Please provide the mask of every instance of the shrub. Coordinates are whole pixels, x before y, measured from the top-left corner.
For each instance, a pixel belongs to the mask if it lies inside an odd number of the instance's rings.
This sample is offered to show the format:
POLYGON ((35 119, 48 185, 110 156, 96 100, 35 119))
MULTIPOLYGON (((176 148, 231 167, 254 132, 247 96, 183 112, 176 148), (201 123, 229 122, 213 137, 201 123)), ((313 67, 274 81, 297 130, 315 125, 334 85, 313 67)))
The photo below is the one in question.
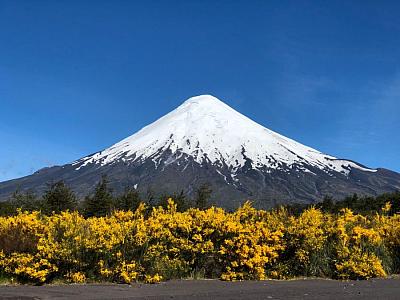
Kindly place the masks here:
POLYGON ((205 209, 191 208, 181 213, 170 198, 164 207, 155 207, 149 210, 142 202, 135 211, 115 211, 106 216, 85 218, 78 212, 63 212, 46 216, 38 212, 18 212, 16 216, 0 217, 0 275, 20 281, 40 284, 60 278, 77 284, 92 281, 105 281, 127 283, 138 281, 153 283, 174 278, 196 277, 219 278, 226 280, 262 280, 268 278, 287 278, 299 276, 315 276, 348 279, 362 279, 374 277, 382 277, 399 270, 398 258, 400 253, 400 215, 387 215, 391 207, 385 207, 382 212, 373 216, 361 216, 346 208, 337 214, 325 213, 312 207, 295 216, 291 215, 284 209, 269 211, 257 210, 248 202, 233 213, 214 207, 205 209))

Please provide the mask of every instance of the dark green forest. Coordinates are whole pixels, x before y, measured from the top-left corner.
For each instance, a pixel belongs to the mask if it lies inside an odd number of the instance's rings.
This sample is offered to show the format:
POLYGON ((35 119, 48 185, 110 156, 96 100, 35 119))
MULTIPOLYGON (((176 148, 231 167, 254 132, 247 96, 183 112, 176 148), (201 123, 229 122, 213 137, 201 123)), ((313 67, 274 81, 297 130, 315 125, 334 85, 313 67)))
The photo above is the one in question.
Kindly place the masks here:
MULTIPOLYGON (((167 207, 168 199, 172 198, 177 205, 178 211, 184 211, 192 207, 201 209, 205 209, 211 206, 210 198, 212 194, 212 190, 209 184, 202 184, 195 192, 194 197, 189 197, 182 191, 170 194, 155 195, 153 191, 149 190, 143 196, 135 189, 131 187, 126 187, 124 192, 119 195, 115 195, 109 186, 109 182, 106 176, 102 176, 95 188, 94 193, 86 196, 82 201, 78 201, 78 199, 72 190, 62 181, 47 184, 47 189, 41 197, 37 196, 34 192, 28 191, 22 192, 18 190, 13 193, 8 201, 0 202, 0 216, 15 215, 19 210, 26 211, 40 211, 45 214, 57 213, 68 210, 72 211, 76 210, 86 217, 96 216, 96 217, 109 215, 113 210, 135 211, 141 202, 146 203, 149 210, 157 206, 167 207)), ((327 196, 319 202, 307 205, 297 204, 287 205, 283 206, 293 215, 299 215, 310 207, 314 207, 328 213, 337 213, 344 208, 349 208, 356 213, 364 215, 370 215, 380 212, 382 208, 387 202, 391 203, 391 208, 390 215, 400 212, 400 191, 390 193, 386 193, 375 197, 369 196, 360 196, 356 194, 352 195, 340 200, 335 200, 331 197, 327 196)))
POLYGON ((135 189, 131 187, 126 187, 124 192, 119 195, 115 195, 109 185, 109 182, 106 176, 102 176, 95 188, 94 193, 86 196, 82 201, 78 201, 78 199, 72 190, 62 181, 58 181, 53 183, 49 183, 46 190, 43 195, 39 197, 32 191, 28 191, 22 192, 18 190, 13 193, 8 201, 0 202, 0 216, 7 216, 17 214, 19 210, 26 211, 40 211, 45 214, 58 213, 62 211, 72 211, 76 210, 86 217, 97 217, 109 215, 115 210, 135 211, 141 202, 146 203, 149 210, 153 207, 161 206, 166 208, 168 204, 168 199, 172 198, 177 205, 178 211, 184 211, 191 207, 195 207, 201 209, 205 209, 211 206, 209 199, 212 193, 211 187, 207 184, 201 185, 195 192, 195 196, 191 199, 182 191, 171 194, 163 194, 156 196, 154 192, 150 190, 143 196, 135 189))

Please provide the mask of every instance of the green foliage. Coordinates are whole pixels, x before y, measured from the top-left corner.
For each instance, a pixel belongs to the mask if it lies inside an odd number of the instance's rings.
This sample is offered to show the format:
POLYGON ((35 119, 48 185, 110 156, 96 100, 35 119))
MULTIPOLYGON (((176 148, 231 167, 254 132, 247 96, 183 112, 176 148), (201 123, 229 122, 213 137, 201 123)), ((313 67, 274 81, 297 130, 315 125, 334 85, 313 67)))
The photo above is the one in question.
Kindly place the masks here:
POLYGON ((84 215, 87 217, 97 216, 95 217, 105 216, 111 213, 113 209, 113 205, 114 201, 112 191, 109 187, 109 183, 106 176, 102 176, 100 181, 95 188, 94 196, 87 196, 84 201, 83 205, 84 215))
POLYGON ((144 201, 149 207, 149 208, 153 207, 157 205, 157 200, 153 190, 149 187, 146 192, 145 197, 145 201, 144 201))
POLYGON ((316 207, 324 212, 331 213, 336 213, 340 212, 343 208, 348 208, 358 214, 365 215, 374 215, 377 213, 381 212, 382 207, 387 203, 391 203, 391 208, 388 214, 392 215, 396 213, 400 213, 400 192, 394 192, 392 193, 385 193, 381 195, 375 197, 369 196, 360 196, 356 194, 347 197, 342 200, 334 200, 331 196, 326 196, 320 203, 307 205, 294 204, 285 206, 285 207, 291 214, 295 215, 299 215, 305 210, 311 207, 316 207))
MULTIPOLYGON (((202 184, 195 192, 193 198, 189 198, 183 191, 167 194, 157 195, 149 188, 144 194, 140 194, 138 190, 127 187, 122 195, 114 197, 110 188, 107 176, 103 176, 95 188, 94 194, 86 196, 82 202, 78 204, 77 199, 72 190, 62 181, 49 184, 47 189, 41 198, 37 197, 33 191, 15 191, 8 201, 4 202, 0 202, 0 216, 15 215, 18 209, 25 211, 40 211, 45 214, 57 213, 67 210, 76 210, 79 204, 80 210, 84 216, 105 216, 115 209, 120 210, 135 210, 142 201, 147 205, 146 211, 150 213, 153 207, 167 207, 168 199, 173 198, 176 204, 178 211, 182 212, 192 208, 206 209, 211 206, 210 199, 212 192, 209 184, 202 184)), ((396 192, 383 194, 376 197, 353 195, 347 197, 342 200, 334 200, 331 196, 327 196, 319 203, 307 205, 298 204, 286 205, 285 208, 291 216, 299 216, 303 211, 312 207, 317 208, 326 213, 339 213, 343 208, 348 208, 358 214, 367 215, 374 215, 380 212, 382 207, 389 202, 392 208, 387 213, 390 215, 400 213, 400 191, 396 192)))
POLYGON ((139 193, 136 189, 130 188, 126 188, 124 193, 116 199, 115 208, 115 209, 120 210, 128 211, 129 210, 134 211, 138 208, 141 201, 139 193))
MULTIPOLYGON (((389 212, 390 215, 400 212, 400 192, 395 192, 393 193, 387 193, 380 195, 376 197, 366 196, 362 197, 355 194, 351 196, 345 198, 344 200, 335 202, 334 206, 324 211, 331 212, 337 212, 344 208, 349 208, 356 213, 363 214, 374 214, 380 211, 383 206, 388 202, 392 205, 391 209, 389 212)), ((324 209, 324 207, 321 208, 324 209)))
POLYGON ((177 194, 173 194, 171 198, 175 200, 174 201, 177 206, 177 211, 185 211, 190 208, 191 205, 190 204, 186 197, 186 196, 182 189, 181 192, 177 194))
POLYGON ((45 192, 43 196, 43 203, 47 212, 52 213, 52 212, 59 213, 62 211, 71 210, 75 210, 77 207, 77 200, 75 195, 71 189, 62 181, 59 181, 48 185, 48 189, 45 192))
POLYGON ((212 193, 212 190, 209 184, 203 184, 196 190, 195 207, 201 209, 205 209, 209 207, 209 200, 212 193))
POLYGON ((170 199, 174 199, 174 201, 177 206, 177 211, 181 212, 185 211, 191 207, 190 202, 186 199, 186 195, 182 190, 180 193, 166 194, 162 194, 160 197, 158 202, 156 206, 160 206, 164 208, 168 208, 168 200, 170 199))
POLYGON ((11 197, 11 198, 8 202, 8 209, 13 211, 14 215, 16 213, 17 209, 20 209, 24 211, 42 211, 44 207, 43 200, 37 197, 35 193, 31 190, 30 190, 23 192, 19 191, 21 190, 16 190, 11 197))
POLYGON ((15 214, 16 210, 15 206, 9 201, 4 201, 6 202, 0 202, 0 216, 10 216, 15 214))

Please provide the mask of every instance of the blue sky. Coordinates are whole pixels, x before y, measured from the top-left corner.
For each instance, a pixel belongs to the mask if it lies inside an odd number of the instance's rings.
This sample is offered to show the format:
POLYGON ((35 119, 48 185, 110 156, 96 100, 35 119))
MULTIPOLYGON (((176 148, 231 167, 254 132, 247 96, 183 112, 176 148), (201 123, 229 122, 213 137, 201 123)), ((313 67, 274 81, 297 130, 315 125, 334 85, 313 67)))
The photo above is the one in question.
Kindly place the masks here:
POLYGON ((400 172, 400 50, 400 3, 396 1, 109 1, 0 1, 0 181, 25 175, 45 166, 66 163, 109 146, 173 109, 190 96, 201 94, 213 94, 241 112, 267 127, 305 144, 338 157, 349 158, 371 167, 385 167, 400 172))

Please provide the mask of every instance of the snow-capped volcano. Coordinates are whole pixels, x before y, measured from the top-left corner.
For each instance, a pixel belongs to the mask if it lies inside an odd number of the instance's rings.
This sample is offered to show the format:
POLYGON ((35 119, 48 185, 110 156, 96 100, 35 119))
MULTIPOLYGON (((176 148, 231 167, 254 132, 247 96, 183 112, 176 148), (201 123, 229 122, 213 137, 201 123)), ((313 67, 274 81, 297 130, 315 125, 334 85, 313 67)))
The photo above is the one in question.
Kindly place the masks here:
POLYGON ((295 165, 308 171, 311 165, 327 172, 332 171, 348 174, 353 167, 364 171, 375 172, 376 170, 365 168, 351 161, 341 160, 325 154, 285 137, 262 126, 236 111, 218 99, 210 95, 201 95, 187 100, 176 109, 133 135, 105 150, 75 162, 79 169, 91 163, 97 163, 102 165, 111 164, 119 160, 127 162, 143 161, 150 158, 154 161, 156 168, 159 164, 159 159, 166 150, 170 150, 173 154, 177 153, 189 155, 199 164, 207 161, 218 166, 227 165, 234 172, 244 166, 248 160, 253 168, 284 169, 295 165))
POLYGON ((46 182, 62 179, 73 188, 81 198, 91 192, 101 176, 106 173, 116 194, 128 186, 135 187, 144 195, 151 190, 153 194, 171 193, 184 191, 190 198, 201 184, 209 182, 213 191, 213 199, 216 204, 232 209, 247 199, 253 200, 257 207, 267 208, 280 203, 318 201, 327 195, 339 198, 355 193, 373 195, 385 192, 400 190, 400 174, 384 169, 370 169, 355 162, 324 154, 268 129, 236 111, 215 97, 206 95, 190 98, 174 110, 131 136, 102 151, 82 158, 70 164, 43 169, 27 177, 0 183, 0 199, 5 199, 18 188, 23 190, 33 189, 40 193, 46 188, 46 182))

